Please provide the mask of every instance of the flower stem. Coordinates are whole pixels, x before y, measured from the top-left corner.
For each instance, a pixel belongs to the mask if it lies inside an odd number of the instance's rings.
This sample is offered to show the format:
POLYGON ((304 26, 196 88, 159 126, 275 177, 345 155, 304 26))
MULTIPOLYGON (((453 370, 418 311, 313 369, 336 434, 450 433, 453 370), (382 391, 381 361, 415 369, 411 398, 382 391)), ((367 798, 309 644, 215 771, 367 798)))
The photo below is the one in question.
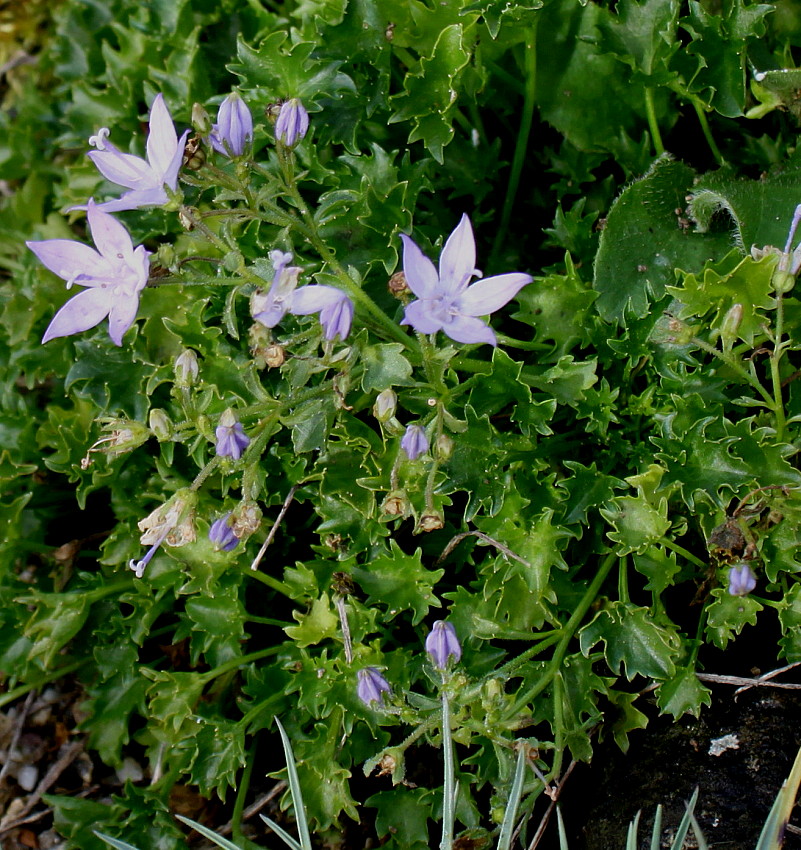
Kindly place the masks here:
POLYGON ((720 166, 725 165, 725 160, 716 144, 707 119, 706 113, 700 100, 696 98, 692 98, 692 103, 697 115, 704 136, 716 162, 720 166))
POLYGON ((439 850, 452 850, 455 815, 455 774, 453 744, 451 733, 451 719, 449 699, 447 692, 443 688, 442 697, 442 738, 444 770, 443 805, 442 836, 439 850))
POLYGON ((519 185, 523 167, 527 154, 529 137, 532 128, 536 94, 536 69, 537 61, 536 40, 538 16, 527 31, 524 49, 524 65, 525 83, 523 104, 518 132, 500 224, 497 230, 490 257, 490 266, 494 265, 506 236, 519 185))
POLYGON ((654 99, 654 89, 650 87, 645 87, 645 105, 647 118, 654 145, 655 152, 658 156, 662 155, 665 151, 656 115, 654 99))

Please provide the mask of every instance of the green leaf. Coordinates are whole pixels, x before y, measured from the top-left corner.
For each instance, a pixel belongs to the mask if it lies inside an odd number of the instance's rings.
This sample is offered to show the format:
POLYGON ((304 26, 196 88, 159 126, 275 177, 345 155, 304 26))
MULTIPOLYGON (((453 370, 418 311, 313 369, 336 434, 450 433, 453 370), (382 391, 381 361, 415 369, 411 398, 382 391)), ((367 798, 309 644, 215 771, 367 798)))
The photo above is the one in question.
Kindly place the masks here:
POLYGON ((619 675, 623 666, 625 674, 630 681, 637 674, 662 681, 673 676, 675 672, 675 660, 677 653, 677 638, 676 634, 655 622, 649 609, 618 601, 609 603, 606 608, 598 612, 593 620, 579 632, 581 652, 586 656, 598 642, 604 643, 604 654, 610 669, 619 675))
POLYGON ((244 731, 240 724, 217 716, 206 721, 200 728, 196 735, 185 741, 197 754, 192 764, 190 775, 191 781, 197 785, 201 794, 208 798, 214 791, 224 802, 228 787, 237 787, 237 774, 246 764, 244 741, 244 731))
POLYGON ((674 269, 678 267, 692 271, 701 267, 706 261, 718 259, 732 250, 726 234, 700 234, 682 226, 675 210, 684 210, 687 194, 693 187, 694 173, 689 167, 666 156, 657 159, 644 177, 628 186, 616 200, 608 214, 606 226, 601 235, 595 266, 594 288, 599 294, 597 309, 605 320, 628 325, 630 318, 642 318, 649 312, 653 304, 664 297, 666 286, 674 281, 674 269))
POLYGON ((353 568, 352 575, 354 579, 368 595, 368 603, 379 605, 386 609, 388 619, 393 619, 403 610, 413 611, 412 624, 416 626, 426 615, 430 607, 440 607, 440 603, 433 593, 433 586, 443 577, 444 569, 428 570, 421 564, 421 550, 417 549, 413 555, 406 555, 392 538, 389 552, 384 551, 373 558, 368 569, 353 568))
POLYGON ((470 58, 471 38, 467 36, 462 24, 452 24, 441 31, 431 56, 420 59, 420 71, 416 74, 407 74, 404 79, 404 92, 393 99, 401 104, 387 121, 391 124, 410 120, 415 123, 408 139, 409 143, 421 140, 440 165, 444 161, 443 150, 453 137, 454 132, 451 122, 451 116, 457 100, 457 80, 470 58))
POLYGON ((660 684, 657 690, 657 703, 662 713, 670 713, 676 720, 686 714, 691 714, 698 719, 703 705, 711 705, 711 691, 700 682, 693 667, 686 667, 678 670, 675 676, 669 680, 660 684))
POLYGON ((379 391, 396 387, 413 385, 412 377, 412 366, 403 354, 404 348, 400 343, 386 343, 378 345, 367 345, 362 350, 362 362, 365 371, 360 382, 364 392, 379 391))
POLYGON ((301 647, 319 644, 325 639, 338 637, 340 626, 337 614, 333 611, 327 593, 318 598, 312 604, 311 610, 305 614, 293 610, 293 617, 298 621, 299 625, 284 628, 284 632, 301 647))
POLYGON ((427 821, 431 808, 431 790, 420 788, 413 789, 402 787, 397 787, 390 791, 384 791, 374 794, 365 801, 365 805, 377 809, 376 820, 376 830, 379 838, 388 838, 386 846, 396 850, 429 850, 429 841, 427 821))
POLYGON ((746 625, 756 625, 758 612, 764 607, 751 596, 733 596, 728 593, 725 588, 716 588, 712 592, 713 601, 708 605, 705 632, 709 640, 720 649, 725 649, 731 639, 738 635, 746 625))

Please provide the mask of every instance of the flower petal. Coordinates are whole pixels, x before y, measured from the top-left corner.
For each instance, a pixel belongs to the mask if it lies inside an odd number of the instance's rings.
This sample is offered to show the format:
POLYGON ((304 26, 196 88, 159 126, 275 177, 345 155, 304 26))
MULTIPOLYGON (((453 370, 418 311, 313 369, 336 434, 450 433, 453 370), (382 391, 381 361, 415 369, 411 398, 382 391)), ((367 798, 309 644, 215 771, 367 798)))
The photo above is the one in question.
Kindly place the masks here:
MULTIPOLYGON (((152 206, 162 206, 167 203, 169 199, 163 187, 134 190, 124 193, 120 198, 107 201, 96 205, 97 209, 107 212, 113 212, 137 209, 152 206)), ((81 209, 81 207, 74 207, 71 209, 81 209)))
POLYGON ((442 329, 445 334, 455 341, 469 344, 480 343, 487 343, 495 346, 497 341, 495 334, 489 326, 477 318, 464 315, 455 315, 453 320, 442 325, 442 329))
POLYGON ((41 343, 46 343, 51 339, 79 333, 95 326, 107 316, 111 308, 111 300, 108 289, 95 288, 82 291, 69 300, 56 314, 47 329, 41 343))
POLYGON ((109 314, 109 336, 117 346, 121 346, 124 333, 129 329, 135 320, 139 305, 139 297, 138 293, 122 296, 118 287, 115 300, 109 314))
POLYGON ((508 273, 487 278, 473 283, 458 299, 458 307, 461 312, 469 316, 481 316, 490 314, 499 309, 515 296, 519 290, 534 279, 529 275, 524 273, 508 273))
POLYGON ((423 253, 417 244, 408 235, 400 234, 404 245, 403 260, 404 275, 410 290, 420 299, 433 297, 439 284, 439 280, 435 266, 423 253))
POLYGON ((296 290, 292 299, 290 310, 294 315, 308 315, 320 311, 341 301, 343 297, 346 297, 342 291, 330 286, 314 284, 296 290))
POLYGON ((463 214, 460 222, 448 238, 440 256, 439 267, 440 291, 444 294, 454 295, 464 290, 475 271, 476 254, 474 238, 470 221, 466 214, 463 214))
POLYGON ((149 121, 149 133, 146 146, 148 162, 161 179, 170 169, 178 147, 177 135, 171 116, 163 98, 163 94, 158 94, 152 103, 149 121))
POLYGON ((434 333, 443 327, 442 321, 432 314, 430 303, 428 300, 417 300, 406 306, 404 318, 401 324, 406 324, 410 325, 417 331, 421 333, 428 334, 434 333))
POLYGON ((88 286, 97 286, 97 279, 108 280, 113 274, 113 268, 98 252, 88 246, 73 240, 53 239, 47 240, 25 242, 28 247, 49 270, 65 280, 72 281, 88 286))
POLYGON ((106 212, 101 209, 90 199, 87 206, 87 217, 92 237, 94 242, 102 256, 109 260, 112 265, 117 266, 120 260, 124 260, 129 267, 133 260, 133 245, 129 234, 123 225, 106 212))
POLYGON ((160 184, 151 166, 145 160, 133 155, 113 152, 107 151, 92 151, 87 154, 105 178, 114 183, 130 189, 146 189, 160 184))
POLYGON ((177 177, 183 160, 183 156, 187 137, 190 130, 186 130, 179 140, 175 153, 167 169, 163 175, 162 185, 165 184, 169 186, 171 190, 175 191, 177 187, 177 177))

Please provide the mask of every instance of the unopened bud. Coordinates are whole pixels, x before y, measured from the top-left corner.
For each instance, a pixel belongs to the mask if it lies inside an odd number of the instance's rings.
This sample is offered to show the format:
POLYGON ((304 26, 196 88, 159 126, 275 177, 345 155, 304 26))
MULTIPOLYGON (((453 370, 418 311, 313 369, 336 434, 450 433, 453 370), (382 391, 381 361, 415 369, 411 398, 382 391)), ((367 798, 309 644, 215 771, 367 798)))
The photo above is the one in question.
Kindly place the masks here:
POLYGON ((447 460, 452 456, 454 447, 454 442, 451 437, 445 434, 441 434, 437 439, 435 446, 436 448, 437 457, 442 460, 447 460))
POLYGON ((186 349, 175 359, 174 369, 176 380, 176 384, 181 387, 189 387, 194 385, 197 381, 199 370, 197 356, 195 352, 190 349, 186 349))
POLYGON ((726 314, 721 324, 720 333, 724 352, 730 351, 737 337, 743 318, 743 305, 739 303, 735 303, 726 314))
POLYGON ((377 397, 373 407, 373 414, 379 422, 384 423, 394 416, 397 406, 397 394, 391 389, 384 389, 377 397))
POLYGON ((208 136, 212 128, 212 121, 207 111, 201 104, 197 102, 193 104, 191 116, 191 125, 198 135, 203 137, 208 136))
POLYGON ((784 294, 790 292, 793 288, 795 284, 795 276, 789 272, 780 270, 775 272, 772 279, 772 284, 774 289, 777 294, 784 294))
POLYGON ((161 442, 169 440, 172 436, 173 432, 173 427, 171 421, 163 410, 154 407, 149 414, 149 427, 154 436, 161 442))

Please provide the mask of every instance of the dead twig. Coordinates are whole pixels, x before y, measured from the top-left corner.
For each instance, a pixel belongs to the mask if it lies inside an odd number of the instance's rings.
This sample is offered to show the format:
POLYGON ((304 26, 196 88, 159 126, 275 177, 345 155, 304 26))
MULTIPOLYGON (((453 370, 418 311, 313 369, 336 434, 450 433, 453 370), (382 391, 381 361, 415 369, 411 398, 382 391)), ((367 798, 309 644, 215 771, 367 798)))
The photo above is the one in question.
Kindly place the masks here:
POLYGON ((469 536, 474 536, 495 547, 505 555, 510 558, 517 561, 530 568, 529 562, 498 541, 479 531, 468 531, 457 535, 449 541, 436 563, 437 565, 443 561, 463 539, 469 536))
MULTIPOLYGON (((577 764, 577 760, 572 760, 565 773, 560 779, 551 797, 551 801, 548 808, 544 814, 527 850, 536 850, 543 837, 551 816, 560 796, 564 786, 571 774, 577 764)), ((513 841, 522 827, 522 820, 517 829, 513 841)))
POLYGON ((295 493, 299 485, 293 485, 290 490, 285 500, 273 526, 270 530, 266 539, 252 563, 250 569, 256 570, 268 547, 271 543, 294 497, 295 493))
POLYGON ((0 782, 2 782, 10 769, 12 754, 16 747, 20 738, 29 712, 37 693, 37 690, 31 690, 28 694, 20 710, 20 714, 16 719, 14 731, 12 738, 7 750, 7 756, 5 762, 0 770, 0 782))

